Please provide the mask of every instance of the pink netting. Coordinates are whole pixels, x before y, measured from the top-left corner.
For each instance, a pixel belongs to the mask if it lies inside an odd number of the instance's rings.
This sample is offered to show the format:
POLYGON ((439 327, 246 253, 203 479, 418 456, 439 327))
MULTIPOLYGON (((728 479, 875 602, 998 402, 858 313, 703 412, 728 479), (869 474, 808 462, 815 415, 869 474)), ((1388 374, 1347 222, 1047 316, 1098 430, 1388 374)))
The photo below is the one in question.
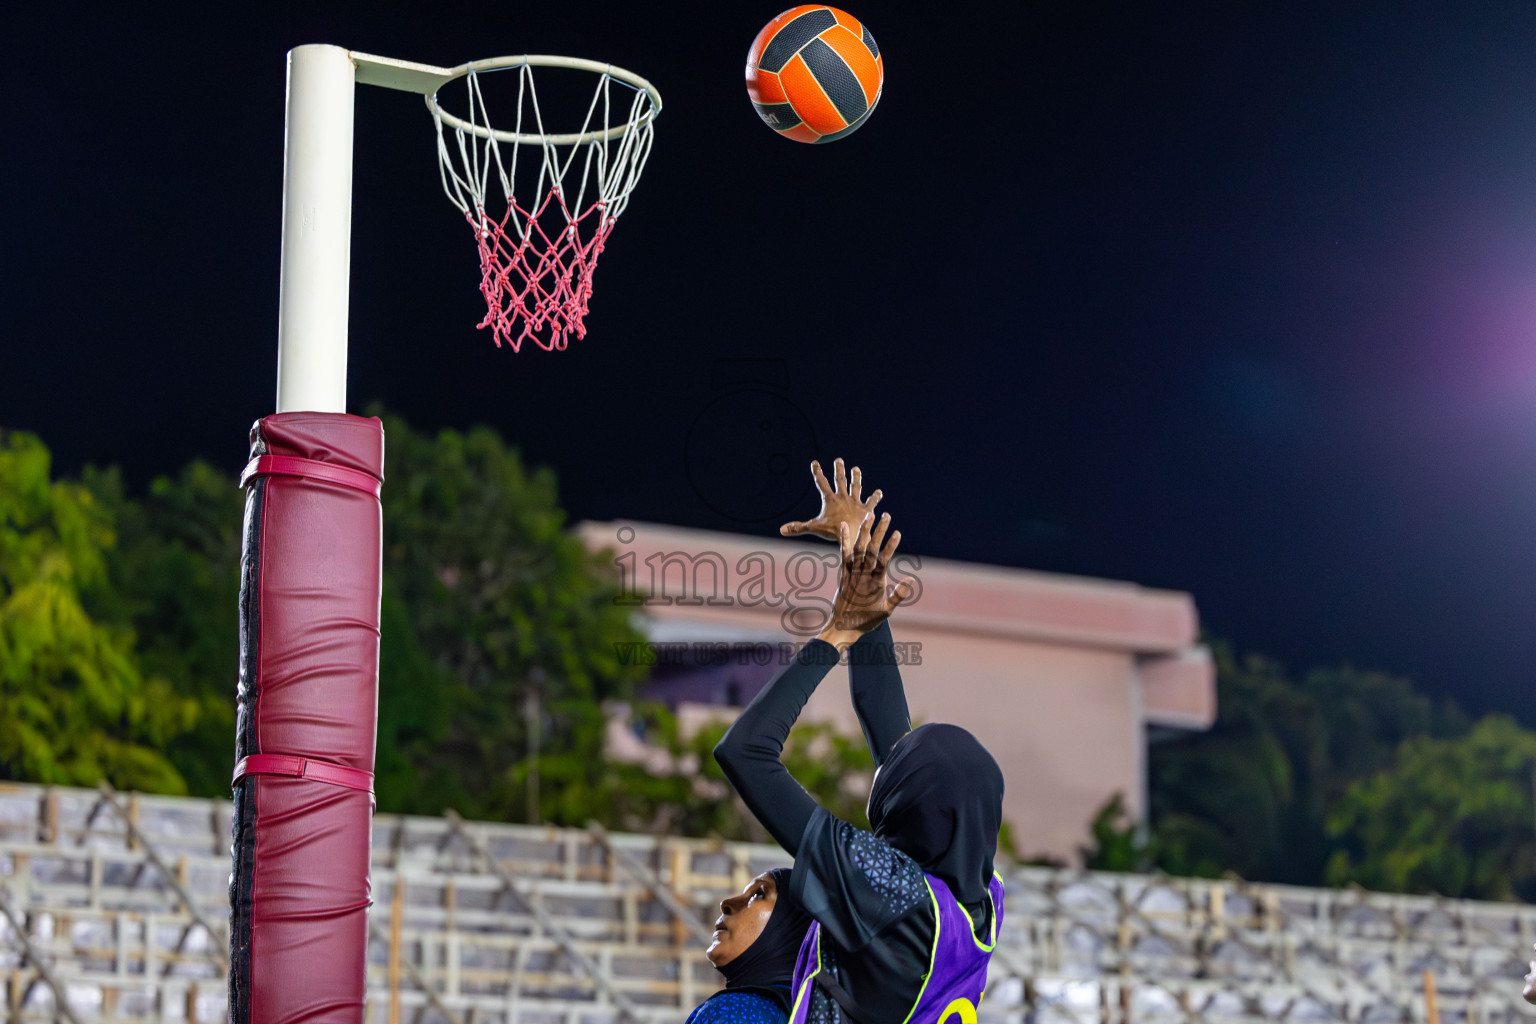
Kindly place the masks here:
POLYGON ((527 338, 546 351, 566 349, 570 333, 582 339, 586 332, 583 320, 587 312, 596 262, 616 221, 606 216, 607 202, 597 201, 576 216, 570 213, 559 190, 550 189, 536 211, 527 211, 511 200, 499 221, 478 208, 465 214, 476 234, 482 269, 481 289, 488 309, 478 328, 491 328, 498 348, 504 342, 516 352, 527 338), (539 223, 555 203, 563 226, 552 239, 539 223), (581 238, 583 224, 592 227, 585 242, 581 238))
POLYGON ((496 344, 517 351, 527 338, 544 351, 565 350, 572 336, 583 338, 596 263, 644 168, 653 138, 653 121, 660 108, 660 98, 646 81, 610 65, 571 58, 522 56, 472 63, 464 77, 469 115, 468 121, 442 109, 435 94, 426 98, 436 123, 439 164, 445 194, 468 220, 476 236, 487 312, 478 327, 491 329, 496 344), (534 81, 534 67, 560 68, 597 76, 585 114, 576 132, 546 133, 534 81), (499 108, 511 130, 493 130, 481 88, 482 71, 515 70, 515 103, 499 108), (505 206, 489 196, 499 187, 505 206))

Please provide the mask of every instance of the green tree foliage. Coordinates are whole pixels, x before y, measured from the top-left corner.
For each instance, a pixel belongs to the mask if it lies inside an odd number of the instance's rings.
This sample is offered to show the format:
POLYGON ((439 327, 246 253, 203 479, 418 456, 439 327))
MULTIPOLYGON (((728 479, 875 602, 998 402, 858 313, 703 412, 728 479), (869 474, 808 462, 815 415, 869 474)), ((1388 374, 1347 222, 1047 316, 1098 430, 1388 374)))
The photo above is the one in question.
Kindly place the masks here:
POLYGON ((867 806, 874 773, 873 760, 863 734, 845 735, 826 723, 811 722, 797 725, 788 740, 782 760, 793 776, 823 806, 836 816, 861 828, 868 829, 867 806))
POLYGON ((166 680, 178 694, 197 703, 197 728, 174 738, 165 751, 195 796, 228 796, 233 752, 235 693, 238 671, 238 606, 243 495, 231 475, 200 461, 192 461, 176 476, 155 478, 142 500, 130 500, 117 469, 85 472, 85 483, 117 521, 118 543, 109 553, 107 586, 93 589, 88 602, 93 612, 135 633, 139 658, 147 673, 166 680))
POLYGON ((1318 885, 1336 845, 1325 827, 1330 809, 1355 781, 1385 769, 1402 740, 1420 735, 1450 736, 1466 731, 1466 721, 1452 708, 1437 708, 1402 678, 1347 668, 1314 670, 1292 680, 1277 663, 1256 656, 1239 661, 1225 645, 1217 644, 1218 720, 1209 732, 1153 746, 1150 752, 1152 851, 1159 866, 1172 873, 1214 876, 1229 870, 1252 880, 1318 885))
MULTIPOLYGON (((609 761, 602 773, 581 778, 544 776, 544 782, 559 784, 555 798, 563 804, 561 817, 570 820, 596 819, 611 827, 631 831, 765 842, 773 841, 730 787, 711 751, 728 727, 724 722, 711 723, 685 738, 681 736, 675 718, 659 705, 643 705, 628 720, 656 750, 666 752, 672 762, 666 771, 609 761)), ((787 740, 783 761, 793 776, 824 806, 843 819, 867 829, 866 806, 874 764, 862 737, 846 737, 825 723, 799 723, 787 740)))
POLYGON ((1536 735, 1505 716, 1490 716, 1478 722, 1468 735, 1454 738, 1413 737, 1402 744, 1391 767, 1352 784, 1329 816, 1328 832, 1342 847, 1334 852, 1327 866, 1328 884, 1356 883, 1368 888, 1484 899, 1505 899, 1536 894, 1536 735))
POLYGON ((163 751, 196 721, 197 704, 176 692, 165 679, 144 673, 134 652, 132 632, 92 618, 82 601, 82 593, 107 584, 106 560, 115 540, 111 513, 79 484, 50 480, 50 454, 39 438, 23 433, 0 432, 0 777, 39 782, 92 786, 102 778, 118 786, 174 793, 185 792, 185 782, 163 751))
POLYGON ((1142 824, 1132 818, 1125 807, 1123 794, 1116 792, 1097 811, 1090 825, 1091 845, 1080 847, 1079 851, 1084 868, 1101 871, 1135 872, 1148 870, 1152 862, 1151 842, 1142 824))
POLYGON ((386 417, 384 660, 380 688, 381 808, 436 813, 449 805, 470 816, 523 821, 529 816, 524 782, 531 767, 531 740, 525 709, 530 688, 537 688, 542 741, 538 764, 542 789, 559 796, 540 803, 541 818, 579 825, 604 806, 598 795, 610 789, 603 757, 604 701, 628 698, 642 670, 619 662, 619 645, 641 640, 619 595, 609 560, 566 531, 552 471, 526 471, 518 455, 488 429, 420 435, 398 418, 386 417))

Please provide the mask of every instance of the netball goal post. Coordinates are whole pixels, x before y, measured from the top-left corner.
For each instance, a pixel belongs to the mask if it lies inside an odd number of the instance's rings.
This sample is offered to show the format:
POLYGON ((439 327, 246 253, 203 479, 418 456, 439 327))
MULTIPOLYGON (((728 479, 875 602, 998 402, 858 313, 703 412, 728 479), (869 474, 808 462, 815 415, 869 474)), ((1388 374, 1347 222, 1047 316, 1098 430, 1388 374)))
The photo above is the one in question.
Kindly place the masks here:
POLYGON ((277 409, 251 428, 241 563, 239 662, 233 791, 229 1013, 230 1024, 362 1024, 365 1008, 381 587, 383 432, 379 420, 346 414, 354 90, 361 83, 422 94, 434 125, 442 188, 474 233, 487 312, 481 326, 515 350, 524 339, 550 350, 582 336, 594 265, 644 167, 660 99, 652 85, 619 68, 570 58, 522 56, 444 68, 363 54, 330 45, 306 45, 289 52, 282 214, 277 409), (593 75, 596 83, 584 119, 568 127, 546 125, 533 70, 553 67, 593 75), (464 83, 462 106, 452 110, 438 94, 455 81, 464 83), (481 83, 493 72, 506 72, 499 91, 481 83))
POLYGON ((644 169, 662 99, 653 85, 623 68, 575 58, 529 55, 495 58, 446 68, 349 51, 334 45, 305 45, 290 51, 284 170, 277 410, 344 411, 352 174, 353 100, 356 83, 422 94, 434 121, 442 187, 470 225, 476 238, 487 314, 481 325, 514 349, 529 337, 542 348, 564 348, 570 337, 581 337, 597 259, 644 169), (549 67, 589 73, 596 84, 581 122, 547 123, 533 71, 549 67), (487 102, 483 82, 504 71, 501 103, 487 102), (450 109, 440 90, 463 81, 465 94, 458 111, 450 109))

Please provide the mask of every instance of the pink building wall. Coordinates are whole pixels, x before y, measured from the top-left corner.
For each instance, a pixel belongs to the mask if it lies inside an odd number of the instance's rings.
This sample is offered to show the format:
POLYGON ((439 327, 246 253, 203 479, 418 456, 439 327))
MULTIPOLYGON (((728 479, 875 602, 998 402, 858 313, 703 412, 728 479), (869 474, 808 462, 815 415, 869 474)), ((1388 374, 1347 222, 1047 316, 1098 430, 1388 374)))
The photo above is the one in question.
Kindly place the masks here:
MULTIPOLYGON (((917 579, 922 590, 891 619, 894 637, 915 660, 901 669, 914 721, 952 721, 974 732, 999 760, 1006 782, 1004 813, 1020 852, 1075 861, 1094 813, 1118 791, 1133 814, 1144 814, 1147 736, 1151 728, 1207 729, 1215 717, 1214 671, 1207 651, 1199 645, 1197 612, 1189 594, 1109 581, 902 555, 894 568, 917 579)), ((636 522, 584 523, 577 530, 591 548, 612 550, 616 572, 655 641, 669 643, 755 641, 797 643, 811 635, 835 588, 835 549, 832 544, 745 536, 636 522), (802 624, 798 634, 784 628, 790 611, 802 624)), ((845 667, 828 676, 807 707, 806 717, 832 721, 858 732, 848 699, 845 667)), ((728 709, 684 708, 684 716, 716 715, 728 709)))

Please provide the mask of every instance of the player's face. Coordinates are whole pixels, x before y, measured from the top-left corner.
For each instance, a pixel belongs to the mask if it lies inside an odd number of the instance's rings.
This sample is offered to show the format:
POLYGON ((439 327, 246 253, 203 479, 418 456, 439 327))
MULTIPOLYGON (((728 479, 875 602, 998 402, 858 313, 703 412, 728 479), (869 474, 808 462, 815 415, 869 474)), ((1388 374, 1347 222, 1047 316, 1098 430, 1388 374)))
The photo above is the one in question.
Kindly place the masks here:
POLYGON ((746 950, 762 933, 770 918, 777 899, 776 885, 771 875, 765 872, 753 879, 740 894, 721 900, 720 907, 721 913, 715 924, 714 934, 705 955, 717 967, 727 964, 746 950))

